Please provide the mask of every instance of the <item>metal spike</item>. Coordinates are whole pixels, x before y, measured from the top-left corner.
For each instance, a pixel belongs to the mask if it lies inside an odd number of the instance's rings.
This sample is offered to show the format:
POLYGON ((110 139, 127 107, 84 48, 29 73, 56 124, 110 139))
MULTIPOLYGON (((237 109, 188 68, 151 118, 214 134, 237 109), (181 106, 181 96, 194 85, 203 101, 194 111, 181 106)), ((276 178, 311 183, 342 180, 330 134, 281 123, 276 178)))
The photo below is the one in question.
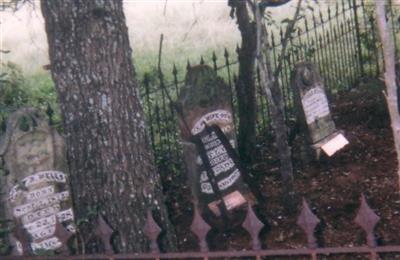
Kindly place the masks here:
POLYGON ((69 251, 68 244, 69 239, 73 236, 73 233, 72 233, 65 228, 59 221, 57 221, 55 229, 55 234, 58 238, 62 245, 61 250, 61 254, 65 256, 69 255, 69 251))
POLYGON ((200 63, 202 65, 204 65, 205 64, 203 56, 201 56, 200 63))
POLYGON ((374 211, 370 208, 366 201, 364 194, 361 194, 361 204, 356 217, 354 220, 356 224, 357 224, 366 232, 367 238, 367 242, 368 246, 372 247, 376 247, 376 242, 374 234, 374 229, 376 225, 379 221, 380 217, 376 215, 374 211))
POLYGON ((174 62, 173 67, 172 73, 175 75, 173 76, 177 75, 178 72, 176 66, 174 62))
POLYGON ((49 125, 52 125, 53 123, 53 117, 54 111, 51 107, 49 101, 47 104, 46 114, 48 115, 49 119, 49 125))
POLYGON ((202 252, 207 252, 209 251, 206 239, 207 234, 211 228, 203 219, 198 210, 197 205, 195 205, 194 208, 194 217, 190 228, 192 232, 196 235, 199 241, 199 245, 201 253, 202 252))
POLYGON ((217 57, 214 51, 213 51, 212 55, 212 59, 215 72, 216 70, 217 72, 217 57))
POLYGON ((243 224, 242 222, 242 227, 246 229, 251 236, 252 240, 252 249, 255 250, 261 250, 261 243, 259 239, 259 234, 264 225, 258 218, 254 212, 249 202, 248 204, 247 214, 243 224))
POLYGON ((309 206, 304 197, 303 196, 302 205, 302 209, 297 221, 297 225, 300 226, 305 233, 307 237, 308 245, 309 248, 317 248, 317 242, 314 233, 316 227, 320 221, 316 216, 311 210, 309 206))
POLYGON ((113 233, 113 231, 109 225, 106 222, 101 214, 99 214, 97 220, 97 227, 95 231, 95 235, 99 237, 102 241, 105 249, 105 253, 108 254, 112 254, 113 252, 113 250, 111 244, 111 237, 113 233))
POLYGON ((147 212, 147 216, 146 223, 144 229, 144 234, 149 238, 150 242, 150 247, 151 253, 159 253, 159 249, 157 241, 157 239, 162 230, 155 221, 152 215, 152 213, 150 209, 147 212))
POLYGON ((188 59, 186 68, 188 71, 191 67, 190 61, 188 59))
POLYGON ((224 56, 227 60, 229 56, 229 54, 226 48, 224 50, 224 56))

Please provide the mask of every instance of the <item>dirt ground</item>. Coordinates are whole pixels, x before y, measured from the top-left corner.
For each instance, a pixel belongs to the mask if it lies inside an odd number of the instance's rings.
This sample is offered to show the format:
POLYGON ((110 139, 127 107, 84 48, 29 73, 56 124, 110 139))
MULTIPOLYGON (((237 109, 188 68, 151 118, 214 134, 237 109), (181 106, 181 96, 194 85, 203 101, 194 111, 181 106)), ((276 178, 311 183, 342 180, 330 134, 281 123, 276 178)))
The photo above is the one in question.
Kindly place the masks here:
MULTIPOLYGON (((297 196, 296 204, 298 207, 289 212, 285 211, 282 205, 279 169, 279 162, 274 152, 273 141, 268 138, 259 141, 258 162, 254 167, 253 178, 257 190, 256 195, 258 203, 255 207, 258 216, 266 225, 260 236, 265 249, 302 248, 307 244, 306 236, 295 223, 300 212, 301 198, 305 197, 313 212, 321 221, 316 232, 319 247, 358 246, 365 244, 365 233, 353 222, 360 204, 360 194, 364 193, 369 205, 381 219, 375 230, 378 245, 400 245, 400 201, 398 179, 396 172, 396 158, 386 105, 382 92, 383 86, 381 81, 373 79, 366 81, 349 92, 340 93, 331 101, 331 109, 337 128, 343 130, 350 144, 330 158, 324 157, 318 162, 304 163, 299 159, 295 141, 293 151, 295 174, 294 186, 297 196)), ((197 251, 196 239, 189 231, 193 213, 188 186, 184 183, 186 179, 182 176, 170 182, 171 186, 167 191, 172 221, 176 226, 180 251, 197 251)), ((245 248, 250 249, 250 236, 239 226, 227 232, 221 232, 214 230, 208 235, 208 242, 211 250, 241 249, 245 248)), ((344 256, 340 259, 352 259, 362 257, 352 256, 344 256)), ((387 255, 384 259, 394 259, 395 255, 387 255)), ((243 212, 238 212, 239 218, 243 217, 243 212)), ((278 259, 295 259, 291 257, 278 259)))

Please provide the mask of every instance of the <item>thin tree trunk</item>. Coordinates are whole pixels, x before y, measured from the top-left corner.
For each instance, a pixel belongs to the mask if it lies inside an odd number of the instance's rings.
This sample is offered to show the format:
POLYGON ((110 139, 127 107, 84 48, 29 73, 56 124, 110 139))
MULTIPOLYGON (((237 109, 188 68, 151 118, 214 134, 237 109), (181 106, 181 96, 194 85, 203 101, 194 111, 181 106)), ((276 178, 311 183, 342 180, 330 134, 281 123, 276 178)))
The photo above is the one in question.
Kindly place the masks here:
MULTIPOLYGON (((286 31, 282 46, 282 50, 277 68, 273 72, 270 62, 269 49, 266 43, 266 39, 267 33, 261 17, 263 10, 260 10, 260 6, 257 6, 256 10, 257 34, 257 60, 260 71, 260 79, 262 88, 270 106, 272 124, 274 131, 276 144, 280 161, 280 168, 283 190, 283 200, 285 208, 290 211, 294 209, 295 201, 295 194, 293 184, 293 167, 292 162, 291 149, 288 143, 288 128, 285 121, 284 107, 285 107, 284 101, 281 89, 279 85, 278 78, 282 66, 288 39, 291 35, 295 23, 299 14, 301 4, 301 0, 297 3, 297 8, 294 16, 286 31)), ((282 1, 286 3, 288 1, 282 1)))
MULTIPOLYGON (((87 218, 92 209, 103 215, 105 219, 116 232, 115 244, 119 252, 142 252, 148 250, 148 242, 143 233, 147 209, 152 209, 158 212, 159 222, 167 232, 167 237, 164 241, 164 246, 172 250, 175 245, 175 238, 168 220, 159 177, 154 166, 154 159, 150 148, 143 111, 139 99, 138 87, 132 62, 132 55, 121 1, 51 0, 42 0, 41 5, 47 33, 52 76, 56 85, 62 116, 67 145, 72 188, 77 220, 87 218)), ((89 239, 89 234, 83 233, 84 240, 89 239)))
POLYGON ((235 85, 237 94, 239 123, 238 146, 240 157, 247 167, 250 168, 253 162, 256 139, 256 100, 255 71, 255 64, 257 40, 256 26, 255 22, 250 20, 246 1, 236 0, 229 3, 235 10, 239 31, 240 30, 242 40, 240 49, 238 49, 239 70, 238 79, 235 85))
POLYGON ((398 167, 397 172, 399 176, 399 189, 400 187, 400 118, 398 104, 397 87, 396 82, 395 59, 395 52, 394 41, 390 32, 390 28, 386 20, 385 9, 385 4, 388 1, 379 0, 375 0, 376 13, 379 33, 383 48, 384 62, 385 71, 384 76, 386 87, 386 99, 391 121, 391 125, 393 134, 395 147, 397 155, 398 167))

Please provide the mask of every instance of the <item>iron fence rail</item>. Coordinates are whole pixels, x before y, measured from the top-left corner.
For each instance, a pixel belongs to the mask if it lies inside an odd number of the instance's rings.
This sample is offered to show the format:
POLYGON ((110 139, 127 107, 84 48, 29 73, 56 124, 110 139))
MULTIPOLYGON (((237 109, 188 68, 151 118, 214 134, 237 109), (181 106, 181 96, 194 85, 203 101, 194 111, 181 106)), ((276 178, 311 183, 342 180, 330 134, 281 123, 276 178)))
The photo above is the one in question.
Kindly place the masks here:
POLYGON ((378 259, 379 254, 388 253, 397 253, 396 256, 400 256, 400 246, 385 246, 373 247, 362 246, 358 247, 336 247, 312 249, 308 248, 286 249, 249 250, 243 251, 225 251, 203 252, 191 252, 169 253, 154 253, 132 254, 111 254, 109 255, 101 254, 70 256, 62 256, 42 257, 38 256, 24 257, 4 257, 4 260, 12 260, 16 259, 21 260, 35 260, 39 259, 58 260, 79 260, 86 259, 107 260, 130 259, 194 259, 233 258, 241 258, 246 257, 246 259, 262 259, 262 257, 285 256, 290 256, 294 257, 307 256, 311 259, 316 259, 320 256, 351 254, 359 254, 368 255, 370 259, 378 259), (376 258, 371 258, 372 254, 376 258))
MULTIPOLYGON (((158 225, 153 218, 152 211, 148 209, 144 233, 148 237, 150 246, 149 252, 145 253, 127 254, 112 254, 112 231, 107 225, 107 229, 111 231, 107 233, 97 231, 104 228, 105 222, 100 215, 98 219, 101 224, 97 226, 95 233, 103 243, 107 253, 103 254, 80 255, 68 256, 69 252, 68 246, 64 245, 61 250, 62 256, 48 257, 44 259, 196 259, 229 258, 233 259, 246 257, 246 259, 262 259, 262 257, 282 256, 299 257, 308 257, 313 260, 317 260, 319 256, 344 255, 357 255, 362 254, 372 260, 380 259, 380 254, 391 253, 400 257, 400 245, 387 245, 377 246, 374 231, 375 227, 380 219, 369 206, 363 193, 360 199, 360 205, 354 221, 365 233, 366 245, 350 247, 327 247, 319 248, 314 233, 320 221, 316 215, 312 212, 308 204, 303 197, 302 208, 297 220, 297 223, 304 232, 307 239, 307 244, 304 248, 282 249, 262 249, 259 235, 264 225, 258 218, 251 205, 248 205, 246 217, 241 226, 250 234, 251 240, 251 250, 242 250, 210 251, 206 237, 211 228, 204 220, 196 206, 195 207, 191 230, 197 238, 199 251, 185 252, 166 252, 160 253, 158 245, 158 238, 162 230, 158 225)), ((22 257, 10 256, 3 259, 43 259, 43 257, 22 257)), ((57 223, 56 232, 62 232, 65 228, 59 223, 57 223)), ((70 237, 64 237, 62 241, 67 242, 70 237)))

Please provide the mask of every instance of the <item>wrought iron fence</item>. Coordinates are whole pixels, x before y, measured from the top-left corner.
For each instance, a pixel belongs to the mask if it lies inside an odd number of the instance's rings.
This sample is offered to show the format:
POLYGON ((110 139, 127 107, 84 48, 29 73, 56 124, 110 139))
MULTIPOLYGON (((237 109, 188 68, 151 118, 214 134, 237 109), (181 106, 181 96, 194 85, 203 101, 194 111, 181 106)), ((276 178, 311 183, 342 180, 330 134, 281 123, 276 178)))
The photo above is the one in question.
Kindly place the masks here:
MULTIPOLYGON (((383 65, 382 51, 378 39, 373 7, 360 0, 340 0, 336 1, 329 1, 330 4, 325 11, 311 11, 305 14, 297 23, 297 29, 290 39, 287 53, 283 60, 283 68, 279 76, 285 103, 285 115, 288 122, 295 118, 293 95, 290 82, 291 73, 294 65, 301 61, 311 61, 316 64, 324 80, 328 95, 330 97, 340 91, 348 91, 365 77, 377 77, 382 73, 383 65)), ((159 169, 171 172, 171 166, 180 168, 181 162, 181 152, 179 140, 179 132, 176 113, 167 99, 164 88, 174 100, 184 83, 184 75, 187 69, 192 66, 188 60, 186 65, 179 67, 174 64, 171 72, 164 71, 159 74, 146 73, 143 78, 141 93, 143 98, 145 112, 148 116, 150 137, 159 169), (160 80, 161 73, 163 78, 171 78, 169 83, 160 80)), ((236 81, 237 61, 236 55, 226 49, 219 59, 214 51, 208 61, 202 56, 199 63, 210 65, 221 76, 225 79, 231 90, 232 103, 237 111, 236 93, 234 85, 236 81)), ((261 90, 260 81, 260 76, 257 69, 256 79, 257 125, 258 135, 270 129, 270 121, 268 103, 261 90)), ((285 28, 283 25, 279 30, 272 30, 267 27, 269 49, 271 56, 272 69, 277 68, 285 28)), ((396 53, 399 54, 400 44, 400 12, 390 5, 388 17, 392 26, 392 31, 397 49, 396 53)))
MULTIPOLYGON (((278 257, 289 256, 292 258, 310 259, 314 260, 330 256, 345 255, 346 259, 353 259, 362 256, 371 260, 382 259, 393 259, 400 256, 400 246, 389 246, 391 245, 378 246, 375 237, 374 230, 380 218, 369 206, 363 193, 360 200, 360 206, 354 221, 365 233, 365 238, 366 244, 362 246, 344 247, 318 247, 318 242, 314 234, 317 227, 320 221, 316 215, 314 215, 305 199, 303 198, 301 211, 297 219, 297 225, 303 230, 307 243, 303 248, 283 249, 264 249, 260 240, 259 235, 264 226, 263 222, 259 220, 251 205, 248 205, 246 217, 241 226, 247 231, 251 239, 250 243, 251 245, 251 250, 210 251, 207 240, 207 236, 211 228, 204 220, 195 206, 194 209, 194 216, 190 229, 197 238, 198 251, 188 252, 160 252, 157 240, 162 231, 154 219, 150 209, 147 213, 147 220, 144 228, 144 232, 149 241, 149 253, 123 254, 114 254, 111 240, 113 231, 106 223, 100 215, 98 218, 98 225, 95 234, 103 244, 104 254, 84 255, 79 255, 69 256, 70 251, 67 243, 71 236, 60 223, 57 223, 56 232, 59 234, 63 234, 62 238, 63 246, 61 250, 62 255, 55 257, 46 257, 46 259, 141 259, 210 259, 214 258, 233 259, 262 259, 265 257, 278 257), (387 258, 387 253, 392 253, 387 258)), ((18 259, 36 259, 33 257, 22 257, 18 259)), ((15 255, 11 257, 4 257, 4 259, 15 259, 15 255)))

